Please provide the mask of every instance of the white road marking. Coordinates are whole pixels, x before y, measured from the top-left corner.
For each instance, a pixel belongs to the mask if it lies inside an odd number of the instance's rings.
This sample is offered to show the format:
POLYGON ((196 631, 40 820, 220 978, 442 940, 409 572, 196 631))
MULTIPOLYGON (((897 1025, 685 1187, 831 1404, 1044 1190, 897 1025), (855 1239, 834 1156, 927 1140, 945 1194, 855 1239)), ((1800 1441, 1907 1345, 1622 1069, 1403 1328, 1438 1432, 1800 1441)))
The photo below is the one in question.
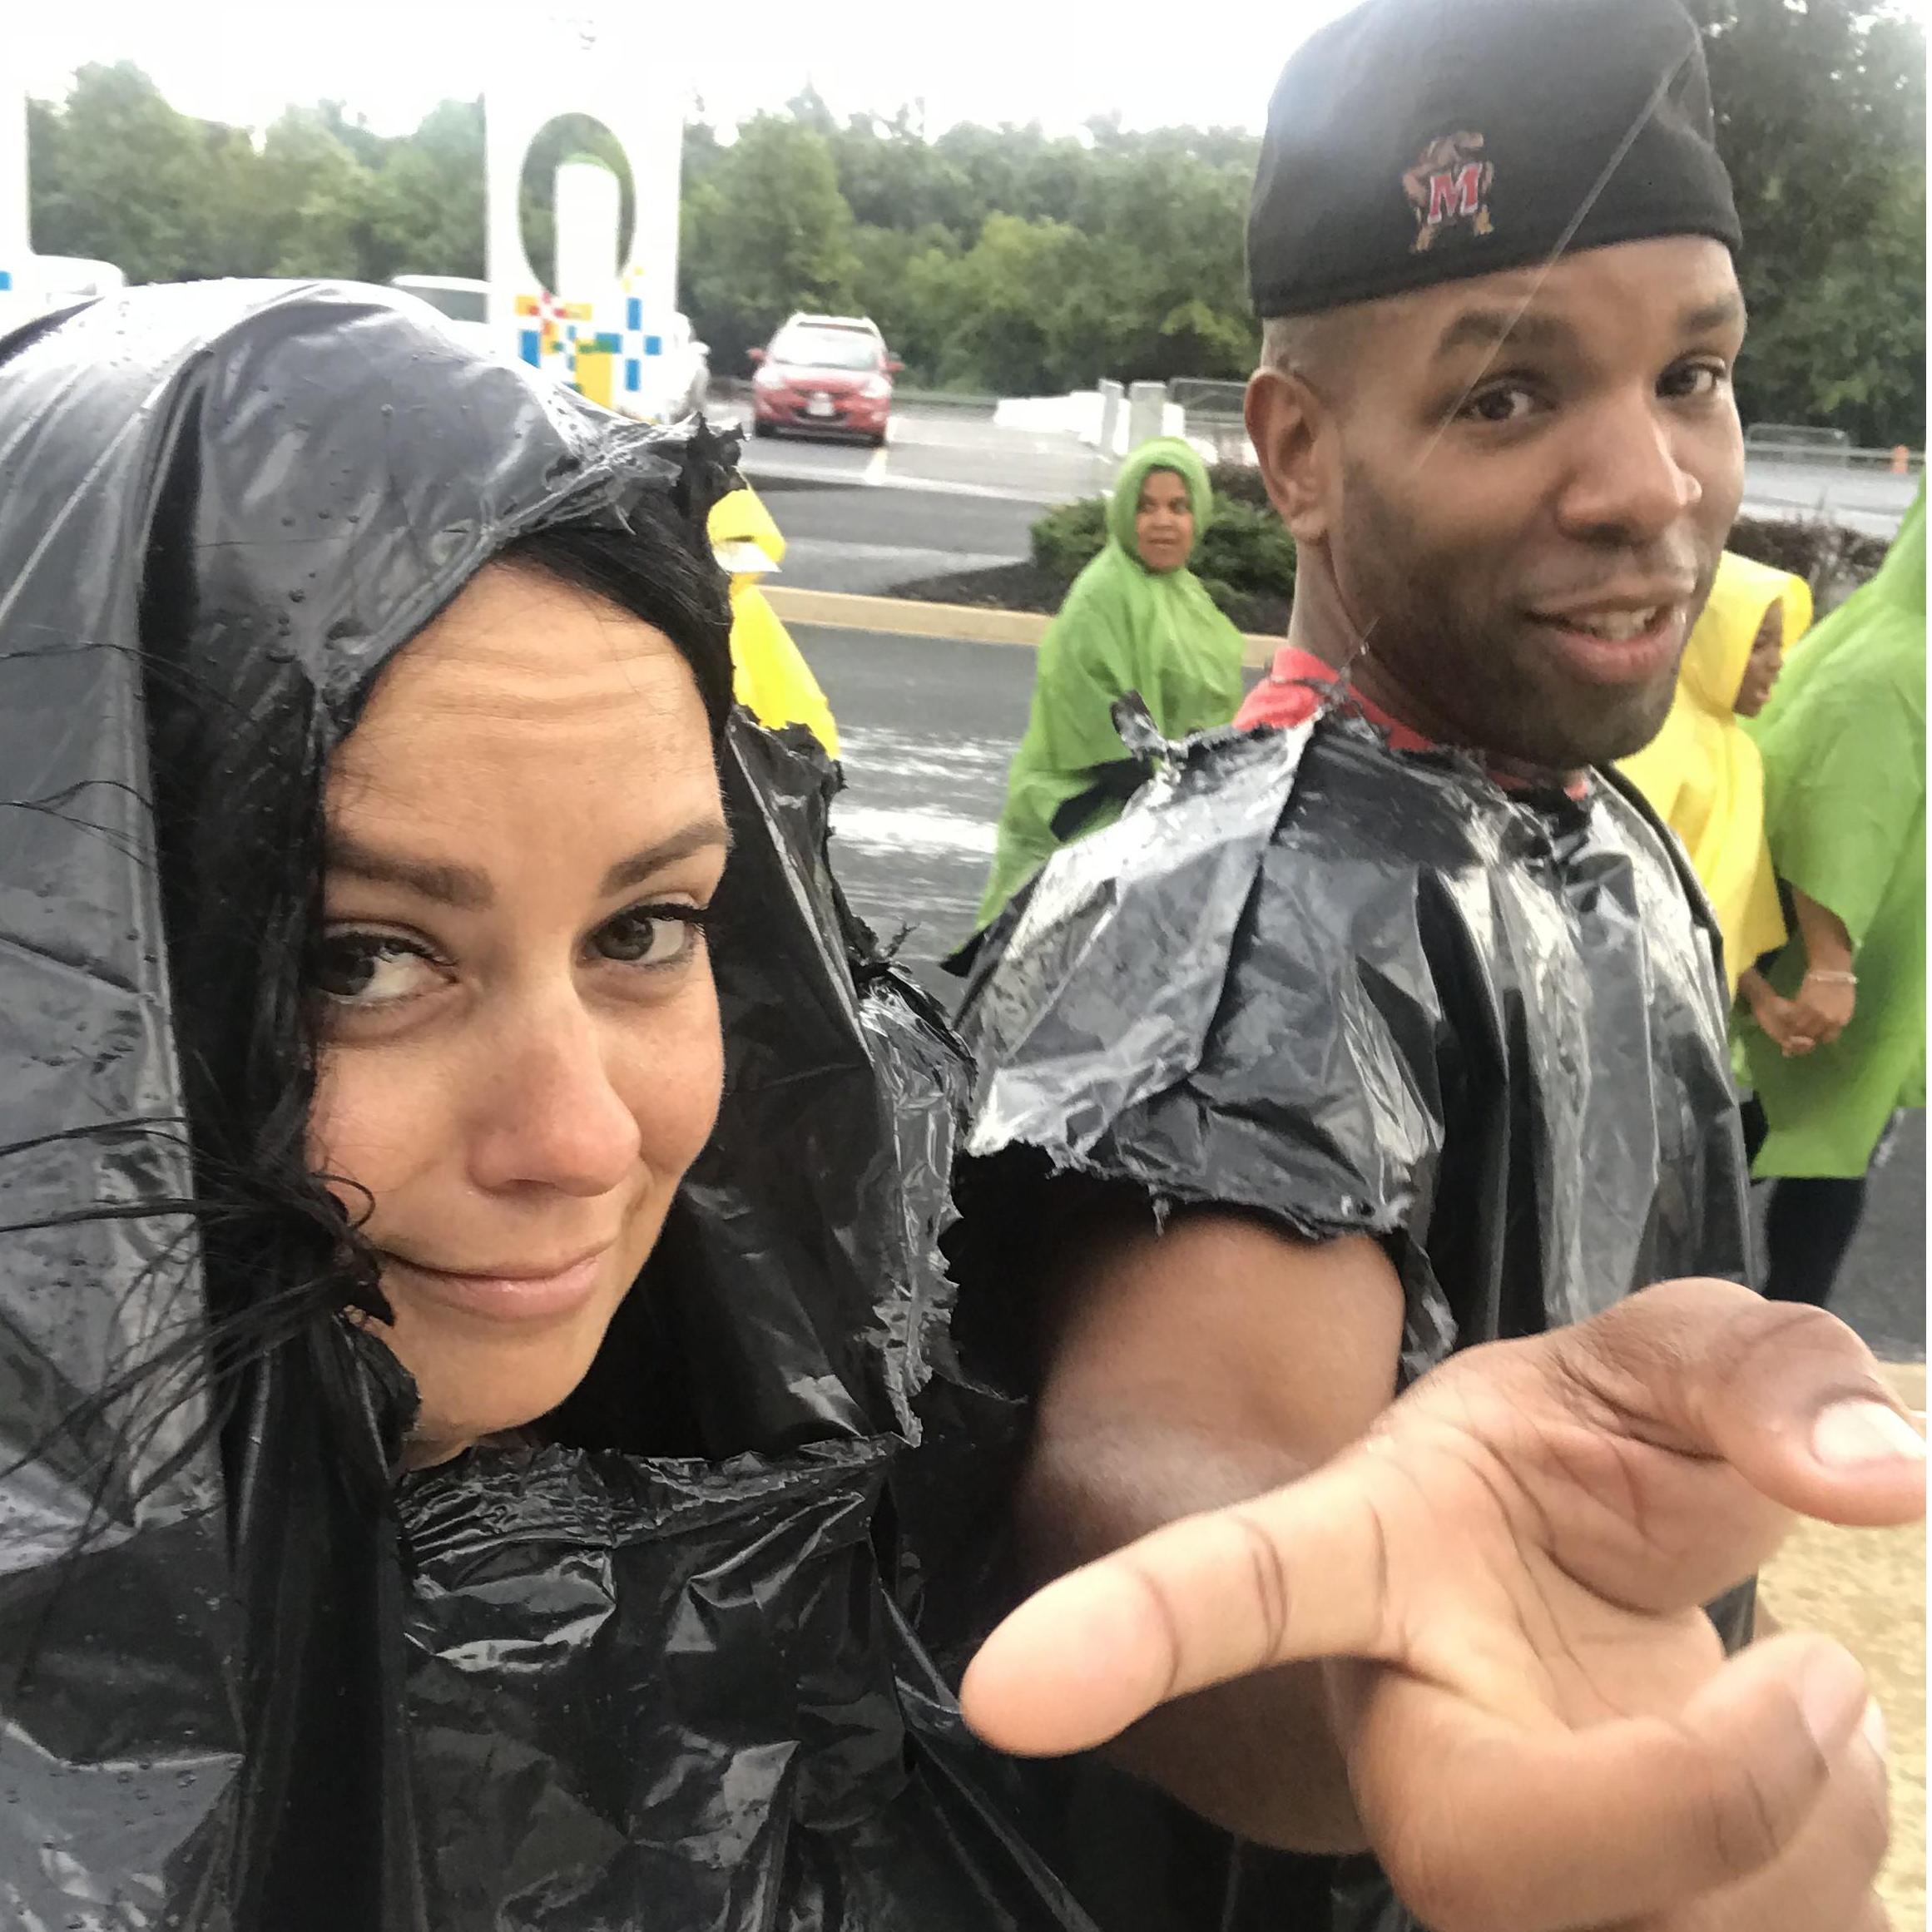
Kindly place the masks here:
POLYGON ((881 443, 873 453, 862 473, 860 479, 864 484, 876 486, 884 482, 887 461, 889 453, 889 443, 881 443))

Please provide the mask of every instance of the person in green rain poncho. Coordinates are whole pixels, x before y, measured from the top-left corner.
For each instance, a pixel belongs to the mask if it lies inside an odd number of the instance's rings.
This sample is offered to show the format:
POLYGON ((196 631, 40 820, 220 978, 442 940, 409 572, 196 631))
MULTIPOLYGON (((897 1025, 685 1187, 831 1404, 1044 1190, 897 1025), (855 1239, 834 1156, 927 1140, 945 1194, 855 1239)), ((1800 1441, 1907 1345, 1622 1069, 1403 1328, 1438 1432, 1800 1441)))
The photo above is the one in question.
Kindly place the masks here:
POLYGON ((1013 761, 991 872, 975 924, 983 931, 1061 844, 1112 822, 1138 776, 1111 717, 1115 701, 1137 692, 1162 732, 1171 740, 1231 721, 1242 697, 1243 639, 1186 564, 1211 514, 1213 497, 1204 463, 1185 441, 1162 437, 1142 444, 1125 459, 1107 508, 1108 542, 1077 576, 1041 643, 1028 725, 1013 761))
POLYGON ((1923 487, 1878 575, 1816 627, 1789 660, 1779 686, 1751 729, 1765 765, 1767 835, 1775 869, 1790 894, 1794 933, 1784 947, 1745 973, 1741 1043, 1761 1117, 1754 1175, 1776 1182, 1769 1209, 1767 1293, 1776 1299, 1823 1304, 1862 1213, 1867 1170, 1895 1111, 1925 1104, 1925 498, 1923 487))

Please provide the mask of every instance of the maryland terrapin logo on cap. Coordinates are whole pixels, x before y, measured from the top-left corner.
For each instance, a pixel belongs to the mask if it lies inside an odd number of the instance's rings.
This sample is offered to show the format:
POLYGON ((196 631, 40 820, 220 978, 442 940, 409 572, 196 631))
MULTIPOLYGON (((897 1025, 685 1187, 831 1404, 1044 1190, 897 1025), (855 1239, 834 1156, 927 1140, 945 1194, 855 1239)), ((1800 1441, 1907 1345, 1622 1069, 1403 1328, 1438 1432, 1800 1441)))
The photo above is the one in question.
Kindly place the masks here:
POLYGON ((1415 164, 1402 176, 1403 187, 1418 225, 1411 253, 1426 252, 1447 229, 1466 225, 1473 235, 1485 235, 1494 231, 1486 198, 1494 179, 1494 166, 1482 157, 1486 141, 1480 132, 1457 131, 1429 141, 1415 164))

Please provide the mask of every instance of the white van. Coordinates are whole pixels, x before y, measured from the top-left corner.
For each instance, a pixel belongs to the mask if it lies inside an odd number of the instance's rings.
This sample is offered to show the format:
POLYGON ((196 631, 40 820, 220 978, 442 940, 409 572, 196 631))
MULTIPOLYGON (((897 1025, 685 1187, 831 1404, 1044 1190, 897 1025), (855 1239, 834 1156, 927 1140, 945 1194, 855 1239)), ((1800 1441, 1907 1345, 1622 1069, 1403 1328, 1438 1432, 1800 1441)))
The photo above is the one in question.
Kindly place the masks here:
POLYGON ((121 290, 127 285, 124 272, 112 263, 86 258, 32 255, 23 256, 7 287, 0 290, 0 334, 47 314, 121 290))
POLYGON ((478 279, 428 275, 402 275, 393 277, 391 285, 429 304, 443 317, 453 335, 475 348, 495 353, 501 348, 488 325, 489 284, 478 279))

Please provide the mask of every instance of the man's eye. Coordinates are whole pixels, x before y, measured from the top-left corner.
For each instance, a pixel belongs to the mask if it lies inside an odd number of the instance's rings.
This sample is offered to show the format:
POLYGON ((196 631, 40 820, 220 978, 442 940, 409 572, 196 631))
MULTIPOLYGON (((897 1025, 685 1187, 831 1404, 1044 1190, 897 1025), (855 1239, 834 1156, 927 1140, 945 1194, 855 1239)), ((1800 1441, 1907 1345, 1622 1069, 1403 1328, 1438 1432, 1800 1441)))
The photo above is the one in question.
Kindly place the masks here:
POLYGON ((310 976, 310 988, 330 1000, 346 1005, 373 1007, 408 998, 428 989, 435 979, 433 964, 423 947, 394 936, 372 933, 345 932, 325 935, 318 948, 310 976))
POLYGON ((1661 392, 1667 396, 1679 399, 1701 398, 1713 394, 1727 381, 1727 372, 1721 367, 1706 364, 1682 365, 1668 372, 1659 384, 1661 392))
POLYGON ((676 964, 694 953, 707 918, 702 909, 687 904, 640 907, 620 914, 599 929, 592 943, 600 955, 615 963, 651 967, 676 964))
POLYGON ((1483 422, 1499 424, 1520 421, 1534 408, 1534 399, 1528 389, 1520 384, 1504 384, 1485 389, 1469 399, 1460 414, 1483 422))

